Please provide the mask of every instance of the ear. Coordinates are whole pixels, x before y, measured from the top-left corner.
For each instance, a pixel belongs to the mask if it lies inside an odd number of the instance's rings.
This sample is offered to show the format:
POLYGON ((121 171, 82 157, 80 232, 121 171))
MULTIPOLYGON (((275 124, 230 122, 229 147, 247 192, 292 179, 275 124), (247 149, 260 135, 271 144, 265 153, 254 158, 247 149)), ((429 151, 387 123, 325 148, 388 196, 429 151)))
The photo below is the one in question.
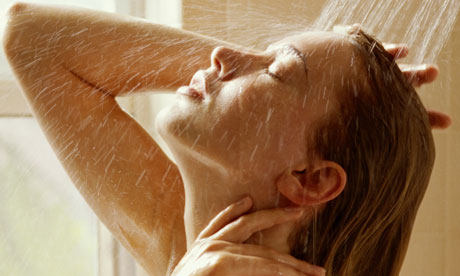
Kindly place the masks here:
POLYGON ((301 165, 288 169, 277 179, 276 184, 280 193, 297 205, 306 206, 311 206, 316 205, 330 201, 337 197, 342 192, 345 187, 347 175, 343 168, 337 163, 330 161, 321 160, 315 162, 314 166, 308 167, 305 165, 301 165))

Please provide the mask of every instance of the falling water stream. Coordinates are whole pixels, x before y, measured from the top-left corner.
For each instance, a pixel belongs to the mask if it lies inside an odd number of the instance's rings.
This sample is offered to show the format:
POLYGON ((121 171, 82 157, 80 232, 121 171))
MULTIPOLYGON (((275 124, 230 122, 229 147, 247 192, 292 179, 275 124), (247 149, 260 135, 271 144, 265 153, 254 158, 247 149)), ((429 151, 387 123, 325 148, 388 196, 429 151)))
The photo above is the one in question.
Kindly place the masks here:
MULTIPOLYGON (((402 43, 410 47, 411 54, 405 62, 414 64, 431 63, 436 63, 439 54, 445 45, 455 25, 460 8, 460 0, 427 0, 415 1, 393 0, 333 0, 325 1, 321 8, 321 13, 313 17, 302 0, 288 2, 272 3, 276 1, 266 1, 263 7, 242 1, 217 1, 211 6, 184 3, 183 11, 201 11, 202 16, 198 18, 188 18, 185 25, 195 31, 245 45, 257 48, 264 48, 270 43, 287 36, 308 30, 331 30, 334 25, 349 25, 358 23, 368 32, 385 42, 402 43), (294 15, 284 13, 279 17, 273 17, 279 7, 287 4, 294 15), (221 17, 221 21, 216 23, 215 19, 221 17), (214 24, 200 24, 208 21, 214 24), (301 15, 304 10, 306 16, 301 15), (233 18, 233 14, 239 15, 233 18)), ((255 154, 257 147, 252 153, 251 158, 255 154)), ((194 143, 200 139, 199 135, 194 143)), ((2 241, 3 237, 0 237, 0 245, 2 241)))
POLYGON ((273 2, 253 4, 249 2, 238 1, 232 2, 215 1, 211 6, 205 7, 193 5, 185 6, 184 10, 188 10, 195 14, 199 11, 200 17, 194 19, 188 18, 186 23, 192 23, 192 30, 227 39, 241 44, 261 48, 272 42, 284 37, 307 30, 331 30, 334 25, 351 25, 358 22, 367 32, 374 35, 381 41, 391 43, 403 43, 410 47, 412 55, 405 61, 416 64, 425 63, 434 63, 437 57, 450 35, 457 19, 460 7, 460 0, 445 0, 441 1, 429 0, 412 1, 390 0, 377 0, 373 1, 363 0, 328 0, 319 9, 315 7, 315 11, 320 9, 320 14, 313 14, 309 6, 318 4, 311 1, 306 4, 302 1, 292 1, 284 3, 273 2), (208 23, 199 25, 200 21, 208 23), (279 13, 280 17, 272 16, 279 13), (217 18, 221 19, 216 22, 217 18))
POLYGON ((432 1, 434 0, 410 1, 388 0, 366 1, 336 1, 332 0, 327 3, 322 12, 313 25, 313 29, 329 29, 336 24, 348 24, 359 23, 368 31, 383 41, 395 41, 409 45, 412 52, 416 53, 409 61, 415 64, 426 63, 434 63, 438 55, 448 38, 455 24, 460 7, 460 1, 456 0, 432 1), (405 34, 400 38, 400 33, 405 34))

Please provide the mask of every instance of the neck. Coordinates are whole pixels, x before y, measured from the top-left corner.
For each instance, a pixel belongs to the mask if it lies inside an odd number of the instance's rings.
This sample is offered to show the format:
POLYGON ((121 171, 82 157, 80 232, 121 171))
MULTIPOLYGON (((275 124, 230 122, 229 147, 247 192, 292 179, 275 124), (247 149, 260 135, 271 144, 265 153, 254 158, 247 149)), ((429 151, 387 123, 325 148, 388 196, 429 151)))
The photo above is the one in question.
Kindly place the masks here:
MULTIPOLYGON (((253 199, 253 208, 251 212, 259 210, 286 206, 277 190, 273 179, 258 179, 255 177, 243 177, 221 167, 210 166, 196 160, 182 156, 179 158, 176 157, 184 183, 186 200, 184 219, 185 224, 187 243, 187 249, 193 243, 199 234, 217 214, 231 204, 249 194, 253 199)), ((255 233, 246 243, 256 244, 269 247, 283 253, 289 253, 290 249, 288 241, 289 235, 294 228, 294 224, 283 224, 255 233)))

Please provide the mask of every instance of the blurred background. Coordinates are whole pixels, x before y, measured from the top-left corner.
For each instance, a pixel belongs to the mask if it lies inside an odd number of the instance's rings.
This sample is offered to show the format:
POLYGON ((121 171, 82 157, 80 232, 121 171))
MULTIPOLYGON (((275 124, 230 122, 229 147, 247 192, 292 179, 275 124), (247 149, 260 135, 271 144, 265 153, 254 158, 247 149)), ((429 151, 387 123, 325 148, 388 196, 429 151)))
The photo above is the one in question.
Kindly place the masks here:
MULTIPOLYGON (((407 42, 412 52, 405 62, 436 62, 441 70, 437 81, 418 90, 427 108, 444 111, 452 117, 454 124, 447 130, 434 130, 437 157, 429 188, 420 209, 401 276, 437 275, 448 276, 460 276, 460 267, 457 263, 460 258, 460 167, 457 163, 460 158, 460 93, 456 90, 460 85, 460 23, 456 19, 460 0, 446 1, 429 0, 406 1, 378 1, 368 0, 350 1, 302 0, 289 1, 231 0, 53 0, 43 1, 35 0, 30 2, 72 5, 142 17, 155 22, 183 28, 240 44, 261 49, 277 39, 313 26, 324 28, 339 23, 358 23, 387 42, 407 42)), ((144 272, 117 242, 97 219, 73 186, 31 115, 5 59, 3 51, 0 52, 0 275, 51 275, 146 276, 144 272)), ((164 145, 154 129, 155 117, 159 110, 173 100, 174 94, 166 93, 154 96, 148 93, 140 96, 119 98, 119 103, 143 125, 160 145, 164 145)), ((14 1, 0 0, 0 36, 6 22, 6 9, 14 1)))

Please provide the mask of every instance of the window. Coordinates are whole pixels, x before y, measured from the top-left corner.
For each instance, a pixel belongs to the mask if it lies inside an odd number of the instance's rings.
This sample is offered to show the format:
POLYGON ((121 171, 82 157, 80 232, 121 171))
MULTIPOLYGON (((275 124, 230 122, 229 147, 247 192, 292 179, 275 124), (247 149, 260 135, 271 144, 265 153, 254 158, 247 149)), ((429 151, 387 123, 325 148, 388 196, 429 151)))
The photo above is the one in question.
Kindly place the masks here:
MULTIPOLYGON (((73 185, 49 146, 37 123, 31 114, 8 65, 4 53, 0 50, 0 119, 0 178, 3 182, 0 186, 0 199, 2 203, 0 210, 0 259, 0 275, 97 275, 102 276, 147 275, 142 269, 98 220, 73 185), (29 137, 34 137, 32 144, 29 137)), ((133 1, 125 0, 36 0, 35 3, 43 3, 73 5, 147 18, 153 21, 174 26, 180 28, 180 1, 140 0, 133 1)), ((152 115, 157 112, 167 96, 158 95, 153 102, 150 95, 116 99, 129 112, 137 109, 136 115, 131 112, 152 134, 153 122, 152 115)), ((13 0, 0 1, 0 10, 4 13, 13 0)), ((0 36, 2 36, 6 20, 1 20, 0 25, 0 36)))
POLYGON ((0 253, 0 275, 96 275, 97 261, 97 220, 82 198, 74 187, 49 146, 36 121, 31 117, 15 118, 2 117, 0 121, 0 173, 2 181, 0 188, 0 201, 3 205, 0 209, 0 242, 2 249, 0 253))
MULTIPOLYGON (((57 159, 35 120, 31 116, 30 112, 21 94, 8 65, 4 52, 0 50, 0 122, 0 178, 3 182, 0 186, 0 199, 2 203, 0 210, 0 243, 2 247, 0 254, 0 275, 98 275, 98 222, 95 216, 73 185, 57 159)), ((114 3, 110 0, 91 1, 87 0, 74 1, 33 1, 37 3, 55 3, 81 6, 109 11, 114 11, 114 3)), ((12 0, 0 2, 0 10, 5 13, 12 0)), ((0 34, 2 38, 6 20, 1 20, 0 25, 0 34)))

